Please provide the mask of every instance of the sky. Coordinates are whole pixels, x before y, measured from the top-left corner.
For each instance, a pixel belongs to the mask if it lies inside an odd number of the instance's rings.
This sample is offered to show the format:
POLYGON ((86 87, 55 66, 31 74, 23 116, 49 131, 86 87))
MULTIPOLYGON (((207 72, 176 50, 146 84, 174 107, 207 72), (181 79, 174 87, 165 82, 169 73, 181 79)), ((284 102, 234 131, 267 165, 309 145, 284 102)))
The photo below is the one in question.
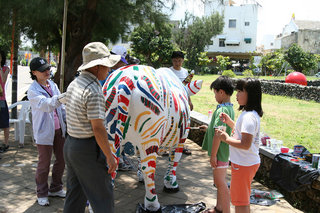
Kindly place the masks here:
MULTIPOLYGON (((271 35, 275 36, 281 33, 284 26, 290 22, 293 12, 295 15, 295 20, 307 20, 320 21, 320 0, 256 0, 261 6, 258 10, 258 18, 257 41, 257 46, 260 46, 263 41, 264 36, 271 35)), ((171 14, 170 18, 173 20, 180 20, 184 18, 185 10, 195 15, 201 16, 203 14, 204 10, 202 2, 204 0, 175 0, 176 4, 176 8, 173 12, 168 10, 162 11, 168 14, 171 14)), ((239 4, 243 2, 249 1, 253 0, 232 0, 239 4)), ((27 45, 31 47, 31 43, 27 45)))
MULTIPOLYGON (((284 26, 290 22, 293 12, 295 15, 295 20, 307 20, 320 21, 320 0, 256 0, 261 6, 258 11, 258 18, 257 41, 257 45, 260 45, 265 35, 273 35, 275 36, 281 33, 284 26)), ((177 8, 170 17, 174 20, 183 19, 184 15, 184 11, 188 11, 196 15, 202 14, 203 8, 201 5, 201 0, 176 0, 177 4, 177 8)), ((245 2, 245 0, 232 0, 237 3, 245 2)))
POLYGON ((290 22, 293 12, 295 15, 295 20, 307 20, 320 21, 320 0, 261 0, 257 1, 262 5, 261 6, 258 12, 258 19, 257 46, 262 40, 264 35, 277 35, 281 33, 284 26, 290 22))

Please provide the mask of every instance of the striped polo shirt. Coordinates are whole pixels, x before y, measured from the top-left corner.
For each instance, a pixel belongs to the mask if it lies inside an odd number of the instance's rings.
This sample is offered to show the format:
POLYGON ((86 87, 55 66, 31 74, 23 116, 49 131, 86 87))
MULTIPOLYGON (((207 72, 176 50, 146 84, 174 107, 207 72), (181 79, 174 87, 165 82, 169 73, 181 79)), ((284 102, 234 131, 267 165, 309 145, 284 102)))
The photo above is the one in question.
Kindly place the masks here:
POLYGON ((97 78, 91 73, 86 71, 82 71, 80 75, 74 80, 70 84, 67 89, 66 96, 67 103, 66 104, 67 131, 70 136, 77 138, 88 138, 94 136, 94 135, 90 120, 99 119, 105 119, 105 100, 102 92, 102 88, 97 78))

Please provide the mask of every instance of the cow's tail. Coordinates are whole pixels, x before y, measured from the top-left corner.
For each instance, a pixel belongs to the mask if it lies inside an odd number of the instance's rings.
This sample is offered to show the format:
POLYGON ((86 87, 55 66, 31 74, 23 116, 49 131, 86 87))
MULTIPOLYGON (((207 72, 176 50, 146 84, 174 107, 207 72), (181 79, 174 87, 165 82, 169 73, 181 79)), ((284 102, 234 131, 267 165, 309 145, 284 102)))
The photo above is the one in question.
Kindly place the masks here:
MULTIPOLYGON (((134 87, 132 80, 127 76, 123 75, 122 76, 120 72, 119 75, 115 76, 113 81, 109 81, 109 87, 111 84, 112 89, 110 95, 113 96, 113 100, 109 100, 107 96, 106 104, 106 108, 111 106, 107 106, 107 104, 112 105, 113 109, 109 109, 109 112, 107 116, 107 123, 112 122, 109 126, 109 131, 113 137, 109 136, 109 138, 113 140, 113 143, 111 143, 112 149, 113 154, 116 159, 118 164, 119 164, 121 146, 121 142, 125 137, 129 124, 131 118, 128 112, 130 105, 132 91, 134 87), (116 80, 118 83, 116 84, 116 80), (108 103, 111 101, 112 103, 108 103)), ((114 179, 116 175, 116 171, 112 175, 112 179, 114 179)))

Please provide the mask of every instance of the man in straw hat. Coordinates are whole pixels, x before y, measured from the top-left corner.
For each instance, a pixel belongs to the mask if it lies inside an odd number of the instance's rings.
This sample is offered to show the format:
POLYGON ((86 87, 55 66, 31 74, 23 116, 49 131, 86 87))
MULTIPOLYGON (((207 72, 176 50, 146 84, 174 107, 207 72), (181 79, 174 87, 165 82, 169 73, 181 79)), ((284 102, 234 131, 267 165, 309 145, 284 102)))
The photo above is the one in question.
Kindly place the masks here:
POLYGON ((112 183, 110 174, 116 170, 116 162, 111 152, 106 129, 104 125, 105 113, 105 101, 99 81, 105 79, 111 68, 120 61, 121 55, 112 55, 106 46, 100 42, 92 42, 85 46, 82 53, 83 63, 77 70, 82 72, 68 87, 65 98, 66 103, 67 125, 67 130, 68 134, 64 148, 64 156, 67 167, 67 193, 64 208, 64 212, 84 212, 87 199, 95 212, 114 212, 114 200, 112 183), (104 165, 107 159, 108 168, 104 165))

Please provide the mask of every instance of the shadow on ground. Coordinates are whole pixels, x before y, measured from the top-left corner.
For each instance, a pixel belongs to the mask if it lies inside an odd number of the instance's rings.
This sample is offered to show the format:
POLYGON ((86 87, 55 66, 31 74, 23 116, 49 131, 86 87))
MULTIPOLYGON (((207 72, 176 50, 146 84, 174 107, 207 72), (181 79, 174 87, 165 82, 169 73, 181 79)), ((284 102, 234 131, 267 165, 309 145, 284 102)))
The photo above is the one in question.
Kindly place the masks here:
MULTIPOLYGON (((36 203, 35 182, 34 178, 37 164, 37 151, 36 147, 32 142, 30 134, 27 129, 24 148, 18 148, 18 142, 14 142, 14 131, 12 127, 10 130, 10 147, 7 152, 0 154, 2 158, 0 161, 0 213, 18 213, 25 212, 30 213, 37 212, 62 212, 64 199, 54 198, 49 198, 50 203, 50 207, 41 207, 36 203)), ((193 154, 189 156, 183 155, 177 170, 177 180, 180 187, 180 191, 176 193, 170 194, 162 191, 163 187, 163 178, 165 174, 168 157, 159 157, 157 161, 157 168, 155 177, 156 183, 156 191, 159 197, 159 201, 162 205, 179 204, 192 204, 201 202, 205 203, 207 207, 212 207, 216 202, 216 190, 213 186, 212 179, 212 171, 207 154, 194 142, 187 140, 186 144, 193 154)), ((134 213, 138 203, 144 203, 145 188, 143 183, 139 183, 136 175, 136 171, 119 171, 115 183, 115 213, 134 213)), ((284 199, 274 205, 269 207, 251 205, 252 212, 301 212, 288 204, 284 199)), ((253 182, 253 188, 264 190, 269 190, 258 182, 253 182)), ((3 141, 3 133, 1 130, 0 135, 0 140, 3 141)), ((230 179, 230 173, 228 170, 228 182, 230 179)), ((66 179, 66 171, 64 177, 64 184, 66 179)))

